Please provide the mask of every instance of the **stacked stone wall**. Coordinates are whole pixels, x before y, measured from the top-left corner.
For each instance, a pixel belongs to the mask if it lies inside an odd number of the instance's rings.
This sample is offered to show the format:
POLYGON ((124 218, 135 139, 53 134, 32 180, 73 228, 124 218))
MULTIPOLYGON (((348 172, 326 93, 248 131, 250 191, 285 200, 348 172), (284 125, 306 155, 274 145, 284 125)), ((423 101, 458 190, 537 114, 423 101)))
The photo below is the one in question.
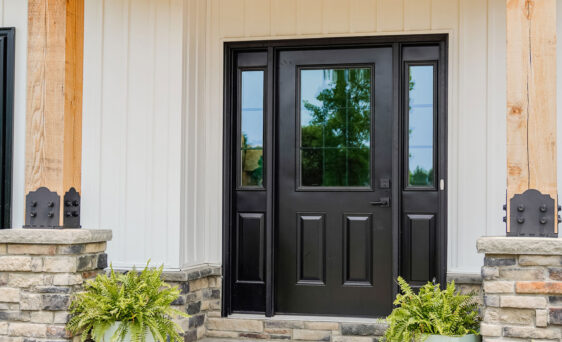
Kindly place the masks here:
POLYGON ((111 231, 103 231, 92 234, 85 230, 74 234, 69 230, 64 233, 32 230, 11 230, 0 232, 0 342, 24 342, 63 340, 73 339, 64 328, 69 318, 68 308, 73 294, 81 290, 84 282, 94 277, 107 266, 106 243, 111 237, 111 231))
POLYGON ((184 341, 189 342, 199 340, 206 336, 206 323, 210 312, 220 312, 221 304, 221 289, 222 285, 221 268, 216 266, 203 266, 195 269, 173 272, 165 272, 162 277, 167 283, 180 289, 180 297, 173 304, 174 308, 187 313, 191 316, 186 319, 180 319, 178 322, 184 331, 184 341))
MULTIPOLYGON (((525 247, 523 238, 484 238, 479 241, 479 250, 485 254, 484 264, 482 271, 484 299, 483 320, 481 327, 481 333, 485 341, 527 341, 531 340, 560 341, 562 337, 562 243, 560 243, 561 250, 550 248, 552 241, 545 241, 544 245, 534 244, 535 248, 525 247), (518 245, 522 248, 513 247, 518 245)), ((536 239, 530 239, 530 243, 537 242, 536 239)))
POLYGON ((237 341, 249 339, 311 341, 354 342, 373 342, 378 341, 388 327, 386 323, 372 319, 341 319, 343 321, 329 320, 319 317, 313 320, 309 318, 305 320, 297 318, 243 318, 245 316, 221 318, 218 312, 211 312, 206 324, 207 336, 215 338, 230 338, 237 341))

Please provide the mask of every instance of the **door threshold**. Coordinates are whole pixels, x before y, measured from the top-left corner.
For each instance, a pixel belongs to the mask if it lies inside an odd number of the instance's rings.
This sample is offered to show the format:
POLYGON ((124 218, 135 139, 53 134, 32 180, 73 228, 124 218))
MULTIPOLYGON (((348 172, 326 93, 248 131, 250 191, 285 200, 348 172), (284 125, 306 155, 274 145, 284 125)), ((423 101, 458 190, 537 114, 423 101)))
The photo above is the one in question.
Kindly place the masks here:
POLYGON ((234 313, 228 316, 228 318, 237 319, 253 319, 277 321, 295 321, 318 322, 327 322, 350 323, 377 324, 378 323, 385 324, 384 318, 351 317, 341 316, 331 316, 309 315, 276 315, 272 317, 266 317, 265 315, 259 314, 234 313))

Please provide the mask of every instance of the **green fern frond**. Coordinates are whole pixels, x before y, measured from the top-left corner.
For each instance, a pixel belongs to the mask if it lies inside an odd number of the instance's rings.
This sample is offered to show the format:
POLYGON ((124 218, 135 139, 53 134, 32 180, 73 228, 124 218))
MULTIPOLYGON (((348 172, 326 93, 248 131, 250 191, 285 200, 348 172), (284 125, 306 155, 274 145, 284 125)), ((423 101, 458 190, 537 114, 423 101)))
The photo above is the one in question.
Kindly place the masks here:
POLYGON ((139 273, 134 269, 126 274, 120 274, 115 272, 112 267, 108 275, 100 274, 93 280, 86 283, 84 292, 78 294, 74 297, 70 307, 71 317, 67 325, 67 329, 74 334, 82 334, 82 342, 86 340, 89 334, 96 341, 103 341, 104 333, 116 322, 121 322, 112 337, 110 342, 123 341, 129 333, 133 342, 145 342, 146 334, 150 333, 156 341, 165 342, 169 338, 170 342, 174 342, 183 340, 180 334, 184 331, 171 319, 175 317, 188 317, 190 316, 171 307, 171 303, 178 298, 180 293, 177 287, 172 287, 162 281, 161 277, 163 270, 162 266, 156 269, 148 267, 148 262, 143 271, 139 273))
POLYGON ((447 336, 462 336, 468 334, 477 334, 479 326, 478 305, 474 293, 467 295, 462 295, 458 293, 454 282, 449 283, 445 289, 441 290, 438 284, 428 283, 419 289, 418 293, 414 292, 411 287, 403 278, 399 277, 397 282, 401 290, 393 303, 397 306, 387 318, 389 325, 384 337, 385 341, 423 341, 428 335, 437 334, 447 336))

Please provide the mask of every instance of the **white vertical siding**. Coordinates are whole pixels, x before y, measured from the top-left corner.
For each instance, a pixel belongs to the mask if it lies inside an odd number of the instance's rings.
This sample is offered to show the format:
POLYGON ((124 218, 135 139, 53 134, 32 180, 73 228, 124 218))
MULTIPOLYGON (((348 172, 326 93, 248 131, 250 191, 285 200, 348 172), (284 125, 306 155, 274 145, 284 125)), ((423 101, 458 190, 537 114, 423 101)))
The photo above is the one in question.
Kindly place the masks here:
POLYGON ((486 214, 489 204, 486 199, 487 177, 487 147, 489 143, 486 136, 486 125, 488 93, 487 88, 487 59, 488 55, 487 42, 488 27, 487 18, 487 0, 460 0, 459 44, 459 59, 458 108, 452 108, 448 117, 455 116, 457 120, 457 125, 449 128, 449 136, 458 136, 456 151, 452 148, 452 152, 457 154, 457 167, 450 167, 449 178, 455 178, 457 182, 456 202, 452 201, 456 191, 450 191, 451 198, 449 206, 457 206, 458 214, 455 221, 449 220, 449 229, 457 229, 457 238, 454 244, 449 244, 451 253, 457 252, 457 266, 469 268, 473 267, 480 268, 480 260, 474 258, 476 239, 486 233, 486 214))
MULTIPOLYGON (((116 267, 142 264, 150 257, 154 263, 165 263, 168 268, 187 267, 202 263, 220 263, 221 259, 223 42, 232 40, 271 39, 359 35, 438 33, 449 33, 449 223, 449 270, 453 272, 478 272, 482 260, 475 250, 475 239, 482 235, 502 235, 504 230, 501 207, 505 197, 505 0, 142 0, 86 0, 85 79, 83 154, 83 224, 87 227, 106 227, 114 230, 114 240, 110 245, 110 257, 116 267)), ((9 3, 16 7, 20 0, 0 0, 1 4, 9 3)))
POLYGON ((23 216, 25 196, 24 197, 25 171, 25 134, 26 92, 27 47, 27 1, 17 0, 0 0, 0 27, 16 27, 16 33, 15 69, 14 120, 13 172, 12 197, 12 226, 17 227, 22 227, 24 218, 23 216))
POLYGON ((182 88, 182 6, 180 0, 85 0, 85 44, 83 158, 83 227, 110 228, 114 233, 114 239, 108 249, 111 262, 117 267, 145 264, 149 258, 155 264, 164 264, 168 268, 179 268, 180 222, 182 88))
MULTIPOLYGON (((205 129, 207 122, 205 113, 207 84, 205 77, 207 64, 206 62, 207 32, 210 26, 207 19, 207 2, 203 0, 193 0, 185 2, 183 27, 184 35, 184 66, 183 83, 185 88, 183 92, 184 100, 183 106, 184 112, 182 127, 182 142, 183 150, 182 157, 183 177, 181 199, 182 224, 181 237, 181 266, 187 266, 207 262, 205 251, 210 249, 206 247, 207 233, 205 227, 205 208, 207 188, 207 173, 204 167, 207 153, 205 147, 205 129)), ((214 156, 220 159, 222 156, 214 156)))

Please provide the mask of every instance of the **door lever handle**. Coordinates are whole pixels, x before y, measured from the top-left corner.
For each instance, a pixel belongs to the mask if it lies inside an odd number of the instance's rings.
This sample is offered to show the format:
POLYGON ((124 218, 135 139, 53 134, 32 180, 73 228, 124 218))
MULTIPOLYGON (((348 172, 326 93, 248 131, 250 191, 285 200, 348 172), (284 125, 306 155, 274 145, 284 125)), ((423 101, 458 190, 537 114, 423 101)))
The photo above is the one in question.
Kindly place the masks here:
POLYGON ((388 197, 381 197, 379 201, 371 202, 370 203, 371 205, 383 207, 390 207, 390 198, 388 197))

